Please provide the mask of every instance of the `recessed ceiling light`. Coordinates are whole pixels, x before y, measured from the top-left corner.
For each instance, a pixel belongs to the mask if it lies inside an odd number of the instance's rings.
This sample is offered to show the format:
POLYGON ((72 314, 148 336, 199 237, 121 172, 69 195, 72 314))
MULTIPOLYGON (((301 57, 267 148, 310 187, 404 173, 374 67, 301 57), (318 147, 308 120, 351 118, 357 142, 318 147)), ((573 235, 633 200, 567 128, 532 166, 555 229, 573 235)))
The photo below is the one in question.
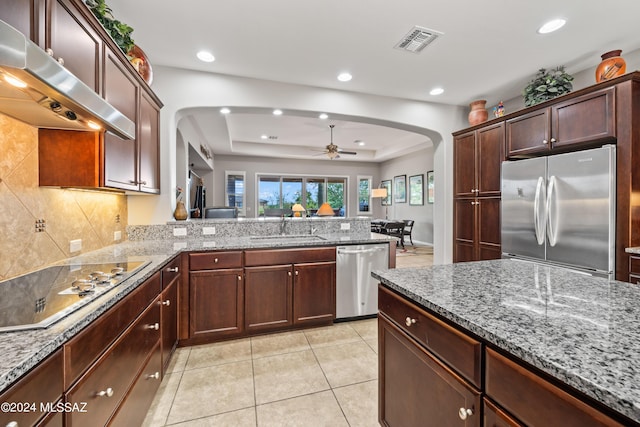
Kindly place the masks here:
POLYGON ((328 119, 329 115, 325 113, 321 113, 318 117, 320 118, 318 119, 324 120, 328 119))
POLYGON ((268 135, 264 134, 259 138, 264 139, 268 139, 268 135))
POLYGON ((566 21, 567 20, 561 19, 555 19, 546 23, 539 28, 538 31, 539 34, 545 34, 553 32, 559 29, 565 25, 566 21))
POLYGON ((360 146, 364 146, 365 144, 365 142, 361 140, 356 140, 353 142, 360 146))
POLYGON ((274 109, 276 110, 273 110, 273 115, 277 115, 278 116, 283 114, 282 110, 278 109, 274 109))
POLYGON ((215 58, 213 54, 207 51, 200 51, 196 53, 198 58, 199 59, 204 62, 211 62, 215 61, 215 58))
POLYGON ((230 113, 230 109, 226 107, 224 107, 220 109, 220 113, 224 114, 228 114, 230 113))
POLYGON ((347 72, 342 72, 344 73, 340 73, 337 77, 338 80, 342 82, 347 82, 351 80, 353 76, 349 73, 347 72))
POLYGON ((433 89, 429 92, 429 94, 434 96, 442 94, 444 91, 444 89, 442 88, 438 87, 433 89))

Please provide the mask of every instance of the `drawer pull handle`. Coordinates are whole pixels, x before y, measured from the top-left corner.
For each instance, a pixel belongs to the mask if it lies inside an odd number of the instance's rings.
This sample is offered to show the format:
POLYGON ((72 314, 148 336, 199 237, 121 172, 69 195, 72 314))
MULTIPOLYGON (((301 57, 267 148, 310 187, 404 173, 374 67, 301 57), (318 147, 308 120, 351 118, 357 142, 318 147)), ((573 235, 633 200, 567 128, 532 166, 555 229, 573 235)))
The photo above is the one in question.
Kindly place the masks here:
POLYGON ((175 268, 168 268, 167 271, 172 273, 176 273, 179 272, 179 268, 177 267, 173 267, 175 268))
POLYGON ((464 408, 460 408, 459 411, 458 416, 459 414, 460 419, 465 420, 470 416, 474 415, 473 414, 473 410, 472 409, 464 408))
POLYGON ((159 372, 154 372, 156 373, 147 375, 147 379, 156 379, 156 380, 160 379, 160 375, 159 372))
POLYGON ((406 326, 409 327, 413 324, 417 323, 416 322, 416 319, 410 317, 406 317, 405 322, 406 326))
POLYGON ((112 388, 108 388, 105 390, 101 391, 97 393, 97 396, 102 397, 112 397, 114 393, 113 389, 112 388))
POLYGON ((159 330, 159 323, 155 323, 155 324, 148 325, 147 328, 151 330, 159 330))
POLYGON ((170 300, 165 300, 167 301, 163 301, 162 304, 162 305, 166 306, 170 306, 171 302, 170 300))

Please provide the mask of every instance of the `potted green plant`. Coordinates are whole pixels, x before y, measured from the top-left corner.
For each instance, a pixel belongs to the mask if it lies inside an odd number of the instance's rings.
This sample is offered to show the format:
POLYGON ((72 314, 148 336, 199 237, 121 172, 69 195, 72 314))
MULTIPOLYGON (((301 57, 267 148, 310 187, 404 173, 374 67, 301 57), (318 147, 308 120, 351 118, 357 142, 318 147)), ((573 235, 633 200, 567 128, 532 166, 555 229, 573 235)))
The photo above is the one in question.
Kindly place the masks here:
POLYGON ((547 71, 544 67, 540 69, 533 80, 524 88, 523 95, 526 108, 527 107, 535 105, 541 102, 549 100, 561 95, 568 93, 572 90, 572 85, 573 77, 565 72, 564 66, 560 66, 555 69, 547 71))
POLYGON ((134 41, 131 37, 131 33, 133 32, 133 28, 114 18, 111 9, 105 2, 105 0, 85 0, 86 4, 110 35, 123 52, 124 52, 127 56, 134 45, 134 41))

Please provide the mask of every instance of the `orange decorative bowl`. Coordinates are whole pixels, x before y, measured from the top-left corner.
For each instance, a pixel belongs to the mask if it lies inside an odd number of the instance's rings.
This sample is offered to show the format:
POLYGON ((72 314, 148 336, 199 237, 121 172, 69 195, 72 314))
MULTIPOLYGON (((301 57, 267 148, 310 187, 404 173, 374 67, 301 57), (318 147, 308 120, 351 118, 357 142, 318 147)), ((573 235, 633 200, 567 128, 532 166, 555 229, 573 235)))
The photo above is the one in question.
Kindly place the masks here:
POLYGON ((153 73, 152 68, 144 51, 138 46, 135 44, 129 52, 130 61, 134 67, 142 77, 148 85, 151 85, 153 78, 153 73))

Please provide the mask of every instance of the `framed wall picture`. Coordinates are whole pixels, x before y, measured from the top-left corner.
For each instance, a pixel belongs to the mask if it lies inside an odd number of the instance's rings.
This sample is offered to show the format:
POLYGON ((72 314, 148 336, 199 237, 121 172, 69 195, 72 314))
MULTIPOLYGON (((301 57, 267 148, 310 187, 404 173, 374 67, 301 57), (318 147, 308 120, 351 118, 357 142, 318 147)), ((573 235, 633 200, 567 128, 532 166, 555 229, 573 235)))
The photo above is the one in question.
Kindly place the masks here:
POLYGON ((381 199, 381 205, 384 206, 388 206, 392 205, 392 181, 390 180, 384 180, 382 181, 381 182, 381 188, 385 188, 387 191, 387 197, 381 199))
POLYGON ((428 173, 427 171, 427 202, 431 204, 435 203, 434 202, 434 173, 433 171, 429 171, 428 173))
POLYGON ((396 203, 406 203, 406 175, 400 175, 394 177, 394 198, 393 198, 396 203))
POLYGON ((418 175, 410 176, 409 179, 409 205, 424 205, 424 177, 423 173, 418 175))

